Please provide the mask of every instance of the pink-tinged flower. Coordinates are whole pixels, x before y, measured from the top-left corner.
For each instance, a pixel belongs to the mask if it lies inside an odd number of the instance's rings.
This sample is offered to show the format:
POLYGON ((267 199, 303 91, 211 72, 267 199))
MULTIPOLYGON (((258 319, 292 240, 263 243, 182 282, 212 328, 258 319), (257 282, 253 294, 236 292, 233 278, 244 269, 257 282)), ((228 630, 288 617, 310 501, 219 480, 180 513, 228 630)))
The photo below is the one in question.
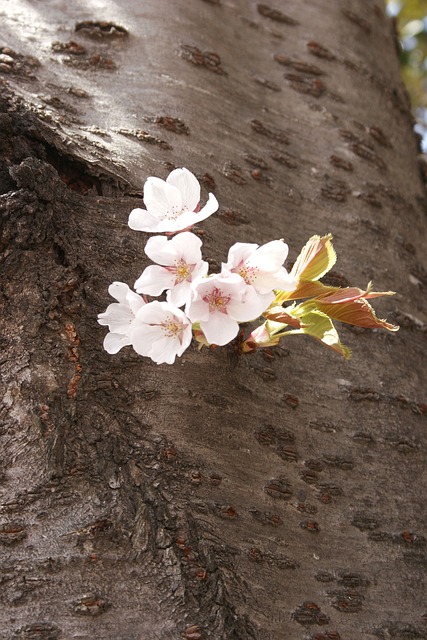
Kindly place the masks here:
POLYGON ((173 364, 177 355, 181 356, 190 344, 192 337, 192 326, 189 320, 181 310, 167 302, 152 301, 140 309, 132 326, 131 337, 133 348, 140 355, 149 357, 158 364, 166 363, 173 364))
MULTIPOLYGON (((257 349, 260 348, 275 346, 279 344, 281 336, 278 337, 273 334, 274 328, 279 324, 267 320, 251 332, 250 336, 245 340, 241 346, 243 353, 248 353, 257 349)), ((283 328, 283 325, 279 326, 283 328)))
POLYGON ((136 292, 156 296, 167 290, 167 301, 178 307, 185 304, 190 294, 192 281, 199 276, 207 275, 208 263, 202 260, 201 249, 202 242, 195 234, 188 232, 181 232, 169 240, 164 236, 155 236, 149 239, 145 248, 145 252, 150 259, 157 263, 146 268, 134 285, 136 292))
POLYGON ((237 336, 239 328, 239 322, 246 322, 257 318, 265 309, 264 302, 260 303, 259 297, 254 289, 247 286, 239 274, 215 274, 204 278, 200 278, 192 284, 192 299, 187 303, 185 312, 192 322, 198 322, 209 343, 221 346, 226 344, 237 336))
POLYGON ((136 314, 145 304, 144 300, 130 289, 127 284, 119 282, 114 282, 109 286, 108 293, 119 302, 109 304, 105 312, 98 314, 98 320, 99 324, 109 327, 109 332, 105 337, 103 345, 105 350, 111 354, 115 354, 123 347, 131 344, 130 334, 131 326, 135 319, 136 314))
POLYGON ((296 287, 296 280, 288 274, 283 265, 288 253, 288 245, 281 240, 275 240, 260 246, 256 244, 242 243, 236 243, 230 248, 227 263, 223 263, 222 267, 224 273, 230 272, 239 274, 247 284, 253 287, 260 296, 265 296, 264 301, 269 300, 264 308, 267 308, 274 298, 273 290, 291 291, 296 287))
POLYGON ((144 202, 147 210, 136 208, 130 214, 128 223, 131 229, 153 233, 177 232, 186 229, 210 216, 217 211, 219 205, 213 194, 209 194, 209 199, 205 206, 199 210, 200 194, 200 186, 198 180, 187 168, 173 170, 165 181, 155 177, 148 177, 144 187, 144 202))

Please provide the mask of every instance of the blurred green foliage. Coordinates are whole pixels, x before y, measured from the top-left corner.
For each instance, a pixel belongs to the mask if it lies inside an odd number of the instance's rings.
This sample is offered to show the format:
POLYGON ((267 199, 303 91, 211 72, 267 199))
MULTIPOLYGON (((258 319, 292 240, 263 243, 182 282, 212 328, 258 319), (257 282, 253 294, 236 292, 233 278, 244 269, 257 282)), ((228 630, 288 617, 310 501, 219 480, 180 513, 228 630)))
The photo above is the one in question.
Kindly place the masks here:
POLYGON ((401 50, 400 56, 403 78, 410 95, 417 123, 416 129, 423 137, 423 143, 424 151, 427 151, 427 0, 387 0, 387 12, 396 18, 401 50))

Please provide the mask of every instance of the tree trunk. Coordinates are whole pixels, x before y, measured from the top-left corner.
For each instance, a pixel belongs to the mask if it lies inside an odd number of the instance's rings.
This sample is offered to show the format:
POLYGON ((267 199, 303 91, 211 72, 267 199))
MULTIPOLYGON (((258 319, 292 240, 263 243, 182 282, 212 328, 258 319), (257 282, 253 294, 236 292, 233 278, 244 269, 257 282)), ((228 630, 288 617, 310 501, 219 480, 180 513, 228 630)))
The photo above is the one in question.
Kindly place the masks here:
POLYGON ((2 14, 0 168, 2 227, 2 424, 0 629, 2 638, 49 640, 87 639, 120 640, 170 639, 301 640, 413 639, 427 637, 422 579, 426 567, 422 478, 426 405, 425 378, 425 188, 420 177, 408 101, 401 82, 392 30, 380 0, 277 2, 271 6, 240 0, 191 0, 102 3, 6 2, 2 14), (349 363, 307 337, 289 338, 271 352, 238 357, 230 349, 189 349, 174 366, 156 365, 127 348, 111 357, 102 350, 104 331, 95 318, 111 302, 106 289, 114 279, 132 284, 148 263, 143 251, 147 236, 127 228, 128 212, 142 203, 142 185, 149 175, 165 178, 172 168, 184 165, 220 200, 220 212, 203 223, 204 254, 215 271, 235 241, 261 243, 284 237, 293 260, 310 235, 332 232, 339 259, 328 282, 364 287, 371 278, 379 290, 397 290, 397 296, 376 304, 379 314, 402 324, 399 334, 342 328, 343 341, 354 351, 349 363))

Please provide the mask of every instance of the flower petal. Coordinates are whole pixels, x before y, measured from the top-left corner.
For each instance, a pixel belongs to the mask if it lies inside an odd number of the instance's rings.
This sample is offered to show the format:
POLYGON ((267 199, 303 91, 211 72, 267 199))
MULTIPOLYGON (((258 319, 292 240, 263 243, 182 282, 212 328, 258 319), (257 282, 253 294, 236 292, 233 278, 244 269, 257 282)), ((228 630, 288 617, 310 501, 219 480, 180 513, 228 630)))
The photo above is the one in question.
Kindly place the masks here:
POLYGON ((166 181, 168 184, 172 185, 178 189, 182 198, 182 209, 194 212, 200 200, 200 185, 197 179, 190 171, 185 168, 181 169, 176 169, 170 173, 166 181))
POLYGON ((167 292, 167 302, 177 307, 183 306, 187 303, 191 296, 192 290, 191 286, 191 282, 184 281, 172 287, 167 292))
POLYGON ((211 192, 208 195, 208 202, 200 210, 197 214, 198 218, 197 222, 203 221, 208 217, 217 211, 219 207, 219 204, 215 196, 211 192))
POLYGON ((228 255, 227 263, 222 266, 230 271, 237 268, 251 256, 258 247, 260 245, 249 243, 236 243, 230 247, 228 255))
POLYGON ((193 322, 197 322, 203 320, 207 321, 209 317, 209 304, 207 303, 193 291, 193 298, 186 302, 185 313, 189 319, 193 322))
POLYGON ((246 266, 257 268, 262 271, 272 273, 278 271, 282 266, 288 254, 288 245, 281 240, 274 240, 259 247, 246 261, 246 266))
POLYGON ((182 197, 178 188, 156 177, 149 177, 144 186, 144 202, 147 208, 148 212, 161 221, 165 218, 174 218, 181 213, 182 207, 182 197))
POLYGON ((191 275, 192 277, 192 281, 194 281, 199 278, 207 276, 208 270, 209 270, 209 266, 208 262, 202 260, 202 261, 195 265, 194 269, 191 275))
POLYGON ((173 237, 170 242, 172 243, 177 256, 184 259, 187 264, 195 264, 202 260, 202 256, 201 252, 202 240, 192 232, 182 232, 173 237))
POLYGON ((169 338, 164 335, 161 339, 157 340, 153 343, 148 355, 152 360, 158 364, 174 364, 177 353, 177 350, 180 346, 177 338, 169 338))
POLYGON ((222 296, 224 296, 241 300, 246 290, 246 286, 247 286, 241 276, 235 273, 229 273, 225 272, 224 274, 213 274, 209 276, 197 278, 193 283, 193 287, 198 297, 204 298, 212 293, 213 290, 219 290, 222 296))
POLYGON ((109 332, 105 337, 103 342, 103 346, 105 350, 110 354, 115 354, 123 347, 131 344, 130 336, 117 333, 113 333, 109 332))
POLYGON ((175 219, 166 219, 160 222, 157 229, 157 232, 162 233, 170 233, 168 232, 176 233, 184 230, 191 227, 197 223, 197 214, 193 212, 184 212, 179 216, 175 219))
POLYGON ((170 266, 174 265, 177 255, 176 249, 173 240, 168 240, 168 238, 162 235, 150 237, 147 242, 144 250, 146 254, 152 261, 164 266, 170 266))
POLYGON ((274 299, 274 293, 272 292, 262 295, 257 292, 253 286, 247 285, 245 295, 242 301, 235 300, 231 300, 227 307, 227 311, 230 316, 231 317, 239 322, 248 322, 257 318, 266 310, 274 299))
POLYGON ((193 337, 192 326, 190 322, 187 327, 184 329, 180 335, 180 346, 177 351, 177 356, 181 356, 191 343, 193 337))
POLYGON ((207 340, 211 344, 222 346, 228 343, 237 336, 239 329, 238 323, 226 314, 219 312, 211 312, 207 321, 200 321, 200 326, 207 340))
POLYGON ((296 280, 291 276, 287 272, 283 267, 275 273, 266 273, 266 272, 257 274, 253 281, 253 285, 259 293, 264 294, 268 293, 273 290, 292 291, 296 288, 296 280))
POLYGON ((141 296, 134 292, 129 289, 129 290, 126 297, 126 302, 134 315, 136 315, 136 314, 141 307, 145 305, 145 302, 141 296))
POLYGON ((139 310, 136 316, 136 321, 139 325, 140 323, 144 323, 152 325, 157 325, 162 323, 164 319, 165 315, 164 305, 168 303, 157 301, 152 301, 139 310))
POLYGON ((155 232, 159 223, 158 219, 147 211, 141 208, 137 208, 132 210, 129 216, 128 225, 131 229, 141 231, 151 232, 155 232))
POLYGON ((167 302, 155 300, 149 303, 140 309, 136 316, 136 321, 146 323, 150 325, 160 325, 164 322, 166 317, 174 316, 180 324, 185 325, 189 324, 189 320, 182 310, 167 302))
POLYGON ((131 343, 137 354, 148 357, 154 342, 163 338, 165 334, 162 326, 156 325, 152 325, 145 323, 136 321, 133 325, 130 338, 131 338, 131 343))
POLYGON ((123 303, 126 302, 126 297, 129 291, 131 291, 128 285, 124 283, 115 281, 111 284, 108 289, 109 295, 114 298, 119 302, 123 303))
POLYGON ((105 312, 98 315, 98 323, 109 327, 110 331, 122 334, 128 334, 130 326, 135 317, 128 305, 120 303, 112 303, 107 308, 105 312))
POLYGON ((139 278, 135 282, 134 287, 137 292, 153 296, 158 296, 164 291, 174 286, 175 280, 175 275, 162 266, 154 265, 149 265, 143 272, 139 278))
MULTIPOLYGON (((219 205, 214 195, 209 193, 209 199, 205 206, 198 212, 185 211, 175 220, 167 221, 173 223, 174 223, 174 228, 169 230, 176 231, 180 231, 188 228, 202 221, 218 210, 219 205)), ((167 231, 163 227, 161 231, 167 231)), ((167 225, 162 225, 162 227, 167 225)))
POLYGON ((188 326, 179 337, 177 336, 173 338, 168 337, 164 337, 154 342, 148 355, 152 360, 158 364, 172 364, 175 362, 175 358, 181 356, 191 343, 192 337, 192 332, 191 325, 188 326))

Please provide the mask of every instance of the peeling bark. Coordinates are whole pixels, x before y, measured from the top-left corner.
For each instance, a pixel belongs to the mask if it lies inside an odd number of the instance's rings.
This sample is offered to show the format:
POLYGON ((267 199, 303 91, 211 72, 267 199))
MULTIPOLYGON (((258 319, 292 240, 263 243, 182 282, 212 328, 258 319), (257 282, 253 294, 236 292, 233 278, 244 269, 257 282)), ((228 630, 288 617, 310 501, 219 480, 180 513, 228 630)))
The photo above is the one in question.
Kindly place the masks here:
POLYGON ((399 75, 391 27, 379 2, 363 0, 345 4, 318 0, 264 4, 199 0, 168 2, 115 3, 102 12, 97 5, 70 0, 66 6, 49 0, 43 3, 5 3, 2 18, 3 43, 0 53, 0 185, 2 290, 1 383, 0 630, 3 638, 54 640, 78 637, 110 640, 169 639, 301 640, 411 639, 427 637, 423 581, 425 570, 425 508, 423 498, 425 398, 425 189, 418 166, 409 105, 399 75), (95 318, 109 303, 107 287, 113 279, 133 283, 147 263, 143 250, 147 237, 127 228, 128 213, 141 202, 144 179, 181 166, 189 168, 220 201, 221 211, 203 223, 205 256, 219 266, 233 241, 265 242, 282 236, 291 246, 291 261, 311 234, 333 233, 339 259, 329 284, 364 286, 372 278, 380 290, 395 289, 399 294, 376 305, 380 314, 402 325, 397 335, 343 327, 343 341, 353 349, 350 363, 306 339, 290 339, 270 353, 237 358, 231 350, 188 350, 175 366, 157 366, 127 349, 112 357, 101 350, 104 331, 95 318))

